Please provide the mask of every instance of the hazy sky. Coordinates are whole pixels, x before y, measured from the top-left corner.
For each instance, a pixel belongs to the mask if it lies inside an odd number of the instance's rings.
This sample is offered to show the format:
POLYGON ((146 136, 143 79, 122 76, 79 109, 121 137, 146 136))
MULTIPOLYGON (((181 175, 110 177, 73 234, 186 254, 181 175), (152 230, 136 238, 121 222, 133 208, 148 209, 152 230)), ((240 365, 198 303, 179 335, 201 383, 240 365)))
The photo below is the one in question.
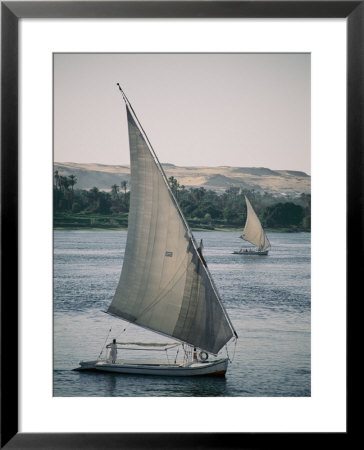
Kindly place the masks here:
POLYGON ((113 164, 129 164, 129 154, 125 108, 123 100, 115 84, 119 82, 129 99, 161 162, 184 166, 222 166, 262 167, 303 171, 310 174, 310 54, 55 54, 54 59, 54 162, 69 162, 113 164))

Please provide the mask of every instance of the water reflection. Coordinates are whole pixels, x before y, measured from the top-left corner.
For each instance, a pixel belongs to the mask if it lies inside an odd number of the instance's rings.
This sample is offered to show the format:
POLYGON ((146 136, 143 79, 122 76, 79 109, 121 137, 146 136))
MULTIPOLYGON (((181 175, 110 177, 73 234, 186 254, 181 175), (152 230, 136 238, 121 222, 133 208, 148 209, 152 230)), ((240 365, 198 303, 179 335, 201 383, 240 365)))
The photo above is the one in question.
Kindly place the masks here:
POLYGON ((199 397, 228 396, 226 378, 224 377, 170 377, 148 376, 137 376, 125 374, 108 374, 98 373, 100 374, 93 374, 99 378, 99 383, 104 385, 104 391, 103 396, 140 396, 140 392, 145 392, 145 386, 149 386, 147 396, 188 397, 199 397))

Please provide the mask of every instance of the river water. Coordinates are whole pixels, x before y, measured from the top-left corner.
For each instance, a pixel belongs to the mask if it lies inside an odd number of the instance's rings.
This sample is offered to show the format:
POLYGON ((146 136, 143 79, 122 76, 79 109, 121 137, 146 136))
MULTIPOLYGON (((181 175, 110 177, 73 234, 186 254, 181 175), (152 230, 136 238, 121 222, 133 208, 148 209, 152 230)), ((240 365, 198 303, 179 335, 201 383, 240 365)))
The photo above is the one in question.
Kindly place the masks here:
POLYGON ((239 337, 237 343, 228 346, 229 356, 233 359, 225 378, 203 377, 179 378, 79 372, 71 371, 82 360, 93 360, 97 358, 106 341, 114 337, 124 341, 141 341, 166 342, 165 338, 103 313, 110 303, 119 278, 127 235, 127 231, 56 231, 54 235, 54 352, 53 395, 63 397, 82 396, 137 396, 178 397, 183 396, 212 397, 216 396, 235 397, 306 397, 311 395, 311 318, 310 233, 267 233, 272 246, 268 256, 243 256, 231 254, 233 250, 239 249, 243 242, 239 237, 239 232, 194 232, 196 239, 203 238, 204 255, 225 306, 239 337))

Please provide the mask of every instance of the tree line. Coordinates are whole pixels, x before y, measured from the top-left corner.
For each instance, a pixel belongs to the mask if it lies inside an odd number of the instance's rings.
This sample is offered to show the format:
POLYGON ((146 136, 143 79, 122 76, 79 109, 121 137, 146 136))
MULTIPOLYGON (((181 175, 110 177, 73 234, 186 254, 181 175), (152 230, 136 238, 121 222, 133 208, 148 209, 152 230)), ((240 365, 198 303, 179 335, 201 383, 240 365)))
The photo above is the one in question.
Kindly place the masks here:
MULTIPOLYGON (((278 198, 267 192, 262 193, 255 190, 250 190, 239 187, 231 187, 219 194, 212 190, 208 190, 202 187, 194 188, 187 188, 179 183, 175 177, 171 176, 168 180, 170 187, 191 227, 210 229, 218 227, 243 227, 246 219, 246 207, 244 195, 248 197, 256 213, 260 219, 264 227, 276 229, 283 228, 305 230, 310 230, 311 204, 311 194, 302 194, 294 199, 278 198)), ((55 216, 71 214, 86 215, 95 214, 116 216, 128 214, 130 202, 130 192, 127 180, 121 180, 120 185, 114 184, 108 193, 95 187, 88 190, 76 189, 77 179, 76 175, 62 176, 55 170, 54 179, 54 210, 55 216)))
POLYGON ((58 171, 55 171, 53 195, 54 201, 54 213, 88 213, 111 214, 126 213, 129 211, 130 193, 127 189, 128 185, 127 181, 121 181, 120 185, 114 184, 109 192, 101 191, 97 186, 89 190, 74 189, 77 179, 76 175, 63 176, 59 175, 58 171))

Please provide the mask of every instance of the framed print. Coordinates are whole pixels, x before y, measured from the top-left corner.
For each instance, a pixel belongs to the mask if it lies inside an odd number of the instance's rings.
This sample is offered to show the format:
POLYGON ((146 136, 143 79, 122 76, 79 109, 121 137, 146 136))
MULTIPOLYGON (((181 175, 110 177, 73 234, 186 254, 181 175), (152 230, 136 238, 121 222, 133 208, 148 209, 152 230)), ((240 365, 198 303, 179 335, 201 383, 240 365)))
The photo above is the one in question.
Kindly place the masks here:
POLYGON ((347 439, 347 301, 362 266, 350 258, 354 246, 361 251, 362 245, 363 43, 363 2, 191 2, 187 1, 41 2, 2 2, 2 184, 1 435, 4 448, 127 448, 200 446, 223 448, 261 446, 266 439, 309 439, 311 434, 347 439), (274 168, 276 179, 288 168, 297 186, 312 171, 312 235, 309 226, 311 209, 299 209, 307 214, 276 238, 267 231, 257 249, 250 263, 234 243, 234 231, 216 231, 217 227, 234 225, 229 209, 233 197, 251 197, 241 206, 241 229, 248 212, 256 217, 254 228, 278 224, 258 204, 269 206, 270 192, 256 193, 257 170, 238 181, 239 160, 218 151, 216 145, 233 150, 243 134, 248 166, 274 168), (130 337, 147 351, 151 341, 158 351, 166 336, 192 346, 181 363, 163 347, 168 363, 120 362, 121 345, 130 347, 130 339, 121 339, 106 311, 157 333, 155 339, 143 334, 130 337), (226 275, 250 267, 254 277, 276 274, 265 292, 278 297, 257 301, 252 289, 249 309, 230 302, 224 310, 218 294, 219 287, 238 299, 236 279, 226 275), (216 363, 219 376, 227 371, 226 381, 188 383, 171 377, 172 383, 148 381, 149 370, 206 369, 216 363), (98 148, 118 146, 139 152, 129 172, 128 160, 103 160, 98 148), (209 194, 208 210, 196 210, 196 176, 221 194, 209 194), (100 231, 119 226, 127 214, 131 225, 119 287, 112 293, 120 275, 118 247, 125 248, 126 230, 100 231), (71 246, 69 231, 63 231, 70 219, 99 231, 74 233, 71 246), (108 373, 126 368, 147 370, 139 380, 108 373), (244 338, 221 360, 210 357, 241 334, 244 338), (101 163, 105 184, 99 191, 96 180, 83 185, 83 174, 100 173, 101 163), (125 164, 125 171, 122 185, 111 176, 108 167, 125 164), (273 244, 284 249, 281 260, 263 270, 262 260, 274 262, 273 244), (230 232, 232 238, 222 264, 218 267, 218 255, 230 232), (291 248, 300 249, 299 272, 289 261, 291 248), (229 177, 237 183, 226 198, 222 192, 229 177), (131 308, 126 297, 135 296, 142 313, 131 308), (173 267, 179 251, 190 262, 173 267), (206 175, 204 166, 219 166, 219 173, 206 175), (272 146, 260 163, 259 148, 272 146), (151 109, 159 101, 170 113, 151 109), (161 223, 159 211, 168 212, 169 221, 161 223), (169 144, 174 141, 178 156, 173 159, 169 144), (281 167, 279 149, 290 167, 281 167), (296 229, 306 241, 294 242, 296 229), (228 200, 220 211, 217 206, 223 197, 228 200), (163 255, 162 274, 155 272, 163 255), (100 357, 93 362, 89 359, 100 349, 100 357), (145 292, 158 299, 150 304, 145 292), (280 295, 284 278, 286 299, 280 295), (275 327, 280 331, 269 334, 264 330, 275 327), (189 237, 191 223, 197 239, 189 237), (83 303, 71 304, 76 295, 83 303), (122 237, 122 245, 110 241, 122 237), (94 369, 92 377, 82 369, 94 369), (189 166, 198 166, 197 176, 189 166), (244 116, 238 108, 246 104, 244 116), (145 178, 137 184, 138 173, 145 178), (306 153, 306 163, 298 161, 306 153), (265 86, 264 80, 276 81, 265 86))

